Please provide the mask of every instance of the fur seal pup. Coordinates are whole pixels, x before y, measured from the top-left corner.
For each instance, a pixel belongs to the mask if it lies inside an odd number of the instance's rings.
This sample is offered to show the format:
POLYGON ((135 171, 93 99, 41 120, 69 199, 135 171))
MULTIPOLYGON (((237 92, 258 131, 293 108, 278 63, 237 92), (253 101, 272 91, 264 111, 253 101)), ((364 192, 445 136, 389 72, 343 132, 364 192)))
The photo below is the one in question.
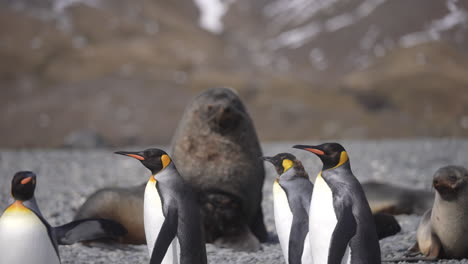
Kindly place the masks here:
MULTIPOLYGON (((172 157, 182 177, 189 182, 196 191, 204 219, 206 240, 215 244, 241 250, 256 250, 267 237, 261 206, 264 171, 263 163, 259 158, 262 154, 255 130, 251 119, 240 99, 232 89, 222 88, 208 89, 198 96, 188 105, 180 122, 172 142, 172 157)), ((131 188, 107 188, 99 190, 90 196, 77 212, 75 219, 94 217, 113 219, 126 227, 128 234, 121 239, 121 243, 146 244, 143 220, 143 195, 146 183, 131 188)))
POLYGON ((417 242, 414 249, 419 249, 420 252, 426 256, 434 258, 452 258, 459 259, 468 257, 468 236, 465 234, 468 226, 468 170, 460 166, 447 166, 439 169, 435 174, 433 180, 433 186, 436 191, 433 207, 424 214, 417 230, 417 242))
POLYGON ((263 215, 261 206, 264 177, 264 164, 259 158, 262 153, 253 123, 245 107, 234 90, 226 88, 213 88, 205 91, 195 98, 187 107, 177 129, 172 142, 172 157, 180 173, 193 187, 197 192, 201 204, 207 242, 240 250, 255 250, 259 249, 259 243, 267 240, 267 234, 263 219, 263 215))

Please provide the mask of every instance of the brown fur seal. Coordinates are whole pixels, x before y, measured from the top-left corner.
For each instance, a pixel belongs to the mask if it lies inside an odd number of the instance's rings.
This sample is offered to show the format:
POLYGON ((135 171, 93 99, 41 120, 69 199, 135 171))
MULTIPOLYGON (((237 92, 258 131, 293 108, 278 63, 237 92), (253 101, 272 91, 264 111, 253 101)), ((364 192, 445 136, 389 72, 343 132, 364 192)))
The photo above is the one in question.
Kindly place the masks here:
MULTIPOLYGON (((263 162, 258 159, 262 154, 253 124, 243 104, 233 90, 224 88, 208 90, 196 97, 186 109, 172 142, 173 159, 180 173, 197 191, 204 219, 207 242, 242 250, 256 250, 268 236, 264 225, 261 205, 264 174, 263 162)), ((91 195, 79 210, 75 218, 79 219, 93 217, 112 219, 124 225, 128 230, 128 235, 121 239, 121 243, 146 244, 143 221, 143 203, 144 185, 127 188, 108 188, 102 189, 91 195)))
POLYGON ((104 188, 97 191, 88 198, 75 215, 75 220, 89 218, 100 218, 111 219, 120 223, 129 231, 126 236, 119 238, 119 242, 131 244, 146 244, 146 239, 144 230, 143 215, 143 201, 145 188, 145 184, 128 188, 104 188))
POLYGON ((207 242, 243 250, 255 250, 259 248, 259 241, 265 241, 267 237, 266 229, 264 225, 261 205, 262 197, 262 188, 265 174, 263 164, 259 158, 262 154, 259 142, 251 119, 245 107, 237 95, 233 90, 225 88, 217 88, 207 90, 194 99, 185 111, 172 142, 172 156, 180 173, 198 191, 204 217, 207 242))
POLYGON ((417 249, 426 256, 434 258, 452 258, 459 259, 468 257, 468 237, 466 233, 468 226, 468 169, 458 166, 448 166, 439 169, 435 174, 433 180, 433 185, 436 191, 433 207, 424 214, 417 230, 417 249))
POLYGON ((421 190, 397 186, 391 184, 381 183, 371 181, 362 184, 364 190, 370 206, 373 213, 382 213, 395 215, 402 214, 414 214, 421 215, 432 207, 434 196, 432 192, 427 190, 421 190))

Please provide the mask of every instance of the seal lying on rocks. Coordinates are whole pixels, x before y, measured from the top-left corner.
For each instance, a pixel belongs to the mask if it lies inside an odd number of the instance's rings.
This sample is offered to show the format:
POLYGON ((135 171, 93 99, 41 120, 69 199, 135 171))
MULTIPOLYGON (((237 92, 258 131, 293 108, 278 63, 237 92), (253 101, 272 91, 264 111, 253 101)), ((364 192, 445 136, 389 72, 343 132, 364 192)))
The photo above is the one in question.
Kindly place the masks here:
POLYGON ((403 214, 414 214, 421 215, 431 208, 433 203, 434 197, 433 192, 427 190, 408 188, 385 183, 381 183, 373 181, 362 183, 362 185, 372 211, 374 214, 378 213, 382 213, 394 215, 403 214))
MULTIPOLYGON (((259 142, 251 119, 239 97, 232 89, 222 88, 208 89, 195 98, 187 107, 177 129, 172 142, 172 157, 182 177, 190 183, 196 192, 204 218, 205 236, 207 242, 240 250, 258 250, 261 242, 266 241, 267 235, 261 206, 264 175, 263 163, 259 158, 262 154, 259 142)), ((112 219, 124 225, 129 233, 120 241, 124 243, 141 244, 146 243, 143 222, 143 196, 145 184, 128 188, 108 188, 102 189, 91 195, 79 210, 75 218, 79 219, 93 217, 112 219)))
POLYGON ((215 88, 207 90, 195 98, 186 109, 173 138, 172 147, 172 156, 181 174, 195 189, 198 193, 204 219, 207 242, 242 250, 255 250, 259 248, 259 242, 265 241, 268 236, 264 225, 261 205, 262 197, 262 188, 265 174, 263 163, 259 158, 263 154, 251 119, 245 107, 237 95, 232 89, 222 88, 215 88))

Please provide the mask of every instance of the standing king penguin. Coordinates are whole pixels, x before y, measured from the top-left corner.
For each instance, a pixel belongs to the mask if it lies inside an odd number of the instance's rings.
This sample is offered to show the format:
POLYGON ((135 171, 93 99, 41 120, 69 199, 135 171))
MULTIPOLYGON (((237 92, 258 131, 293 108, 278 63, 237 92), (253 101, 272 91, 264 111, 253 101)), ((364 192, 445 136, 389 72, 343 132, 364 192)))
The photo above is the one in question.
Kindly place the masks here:
POLYGON ((205 245, 199 206, 196 200, 196 197, 191 188, 183 179, 178 172, 174 164, 168 154, 160 149, 153 148, 138 152, 133 152, 119 151, 114 153, 124 155, 140 160, 143 165, 151 171, 151 176, 147 183, 144 195, 144 226, 147 244, 150 257, 150 264, 162 263, 169 264, 175 263, 186 264, 203 264, 207 263, 205 245))
POLYGON ((261 157, 265 160, 268 161, 274 165, 279 177, 275 179, 273 186, 274 210, 275 224, 281 247, 287 264, 309 264, 313 263, 311 253, 309 237, 309 210, 311 197, 313 186, 308 177, 301 162, 293 155, 289 153, 280 153, 273 157, 261 157))
POLYGON ((116 238, 125 234, 126 230, 123 226, 111 220, 99 219, 88 219, 75 221, 58 227, 51 227, 42 215, 37 205, 34 197, 34 193, 36 185, 36 176, 33 172, 27 171, 20 171, 15 174, 12 181, 11 191, 14 201, 4 212, 0 219, 0 263, 5 264, 23 264, 27 263, 42 264, 60 264, 60 258, 58 249, 58 245, 67 245, 82 241, 104 238, 116 238))
POLYGON ((373 216, 362 187, 351 171, 350 162, 346 151, 339 143, 326 143, 318 146, 296 145, 292 148, 302 149, 316 154, 322 161, 323 167, 316 179, 311 201, 309 223, 310 241, 314 263, 343 264, 347 263, 356 264, 372 264, 381 263, 380 248, 373 216))

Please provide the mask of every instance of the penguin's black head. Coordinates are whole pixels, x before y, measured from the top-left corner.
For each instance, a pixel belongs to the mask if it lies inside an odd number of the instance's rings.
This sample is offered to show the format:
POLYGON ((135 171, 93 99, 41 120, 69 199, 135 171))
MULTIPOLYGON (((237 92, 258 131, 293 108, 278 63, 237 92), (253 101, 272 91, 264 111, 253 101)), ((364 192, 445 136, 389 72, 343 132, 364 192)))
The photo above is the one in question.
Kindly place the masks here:
POLYGON ((15 200, 25 201, 30 199, 33 198, 36 185, 36 176, 33 172, 29 171, 20 171, 15 174, 12 180, 11 191, 12 195, 15 200))
POLYGON ((150 148, 152 149, 147 149, 143 151, 136 152, 118 151, 114 153, 117 154, 124 155, 140 160, 143 165, 151 171, 153 175, 156 174, 165 168, 171 163, 171 159, 168 154, 164 151, 160 149, 154 148, 150 148))
POLYGON ((326 143, 319 145, 315 146, 303 145, 296 145, 292 148, 302 149, 313 153, 317 155, 321 160, 323 164, 323 170, 341 166, 342 164, 346 163, 349 159, 345 149, 341 145, 337 143, 326 143))
POLYGON ((260 158, 271 163, 275 166, 276 172, 280 175, 287 171, 289 169, 294 166, 294 168, 298 162, 301 167, 303 165, 297 160, 295 156, 289 153, 281 153, 271 157, 265 156, 260 158))

